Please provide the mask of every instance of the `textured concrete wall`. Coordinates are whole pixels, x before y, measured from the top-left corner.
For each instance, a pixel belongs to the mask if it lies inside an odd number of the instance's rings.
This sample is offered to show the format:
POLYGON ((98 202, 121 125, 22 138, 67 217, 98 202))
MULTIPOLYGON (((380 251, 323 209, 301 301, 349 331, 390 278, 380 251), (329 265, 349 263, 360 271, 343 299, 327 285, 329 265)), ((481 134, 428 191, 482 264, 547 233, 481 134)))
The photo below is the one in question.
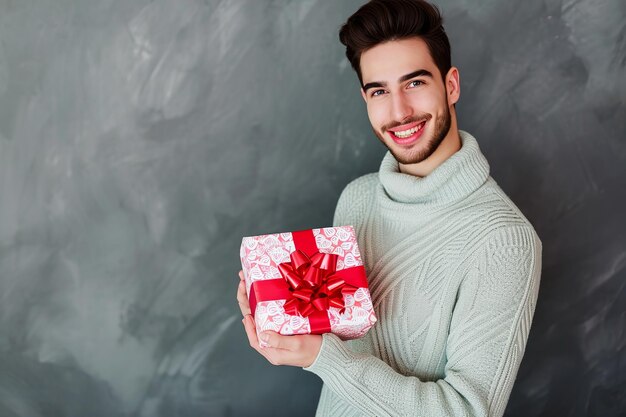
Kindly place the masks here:
MULTIPOLYGON (((337 29, 362 1, 286 0, 92 0, 0 0, 0 415, 8 417, 69 416, 228 416, 313 414, 321 385, 315 376, 294 368, 272 367, 247 346, 235 300, 240 238, 245 235, 329 225, 338 194, 349 180, 377 169, 384 150, 371 132, 356 80, 337 39, 337 29)), ((476 135, 491 164, 493 176, 535 226, 544 244, 544 269, 539 300, 527 351, 508 409, 507 416, 617 416, 626 413, 625 307, 626 253, 626 4, 623 0, 547 1, 448 0, 440 2, 461 76, 460 127, 476 135)))

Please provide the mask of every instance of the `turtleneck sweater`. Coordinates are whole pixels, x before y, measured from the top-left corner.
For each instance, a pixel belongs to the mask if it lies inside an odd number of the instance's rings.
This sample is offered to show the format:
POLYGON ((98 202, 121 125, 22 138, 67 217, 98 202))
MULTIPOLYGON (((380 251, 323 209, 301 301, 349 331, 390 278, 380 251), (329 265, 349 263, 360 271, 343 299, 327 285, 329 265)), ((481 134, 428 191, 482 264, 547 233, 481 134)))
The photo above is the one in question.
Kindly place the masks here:
POLYGON ((369 287, 378 321, 363 338, 344 342, 331 332, 323 335, 320 352, 312 365, 304 369, 318 375, 324 381, 316 416, 501 416, 504 412, 525 348, 537 298, 540 278, 542 244, 531 224, 489 174, 489 165, 474 137, 460 130, 461 148, 424 178, 400 173, 398 163, 388 151, 378 172, 363 176, 350 183, 341 194, 335 212, 334 225, 354 225, 368 278, 369 287))

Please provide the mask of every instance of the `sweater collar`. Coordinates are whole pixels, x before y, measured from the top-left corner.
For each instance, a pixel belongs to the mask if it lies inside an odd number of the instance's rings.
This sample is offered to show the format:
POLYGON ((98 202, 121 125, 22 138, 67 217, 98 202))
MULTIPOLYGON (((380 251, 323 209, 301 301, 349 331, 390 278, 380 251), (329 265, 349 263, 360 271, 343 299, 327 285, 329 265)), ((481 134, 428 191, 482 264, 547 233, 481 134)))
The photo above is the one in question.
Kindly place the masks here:
POLYGON ((454 202, 465 198, 485 183, 489 175, 489 166, 488 162, 480 150, 478 143, 474 137, 466 132, 459 130, 462 145, 460 150, 451 156, 425 177, 418 177, 400 172, 398 162, 388 150, 381 164, 379 172, 379 179, 388 196, 393 200, 400 203, 442 204, 454 202))

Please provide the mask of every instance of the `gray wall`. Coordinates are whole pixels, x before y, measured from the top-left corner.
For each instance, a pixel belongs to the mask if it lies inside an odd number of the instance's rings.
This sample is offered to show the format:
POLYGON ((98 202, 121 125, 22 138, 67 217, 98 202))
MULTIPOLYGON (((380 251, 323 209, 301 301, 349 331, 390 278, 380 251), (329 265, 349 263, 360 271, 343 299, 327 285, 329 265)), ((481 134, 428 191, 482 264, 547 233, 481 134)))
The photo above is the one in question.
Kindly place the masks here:
MULTIPOLYGON (((235 299, 240 238, 246 235, 330 225, 337 196, 350 179, 377 169, 384 150, 371 132, 356 80, 337 39, 337 29, 362 1, 214 0, 0 0, 0 416, 183 416, 312 415, 321 386, 316 376, 294 368, 272 367, 247 346, 235 299)), ((617 416, 626 413, 626 221, 626 4, 623 0, 545 1, 447 0, 441 2, 461 79, 460 127, 476 135, 492 166, 492 175, 534 224, 544 244, 544 266, 540 296, 526 355, 509 404, 508 416, 617 416)))

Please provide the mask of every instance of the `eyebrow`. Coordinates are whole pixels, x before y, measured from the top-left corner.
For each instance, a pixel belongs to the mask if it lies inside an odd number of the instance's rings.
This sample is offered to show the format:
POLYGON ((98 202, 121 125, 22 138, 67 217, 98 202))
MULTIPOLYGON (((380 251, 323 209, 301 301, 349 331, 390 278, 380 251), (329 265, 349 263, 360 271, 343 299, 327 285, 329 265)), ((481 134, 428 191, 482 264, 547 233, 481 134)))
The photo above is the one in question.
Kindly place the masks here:
MULTIPOLYGON (((398 80, 398 84, 408 80, 416 77, 423 76, 433 78, 432 73, 427 70, 423 69, 419 69, 408 74, 401 76, 398 80)), ((388 83, 381 81, 373 81, 375 82, 370 82, 366 84, 362 87, 364 92, 371 88, 386 87, 388 83)))

